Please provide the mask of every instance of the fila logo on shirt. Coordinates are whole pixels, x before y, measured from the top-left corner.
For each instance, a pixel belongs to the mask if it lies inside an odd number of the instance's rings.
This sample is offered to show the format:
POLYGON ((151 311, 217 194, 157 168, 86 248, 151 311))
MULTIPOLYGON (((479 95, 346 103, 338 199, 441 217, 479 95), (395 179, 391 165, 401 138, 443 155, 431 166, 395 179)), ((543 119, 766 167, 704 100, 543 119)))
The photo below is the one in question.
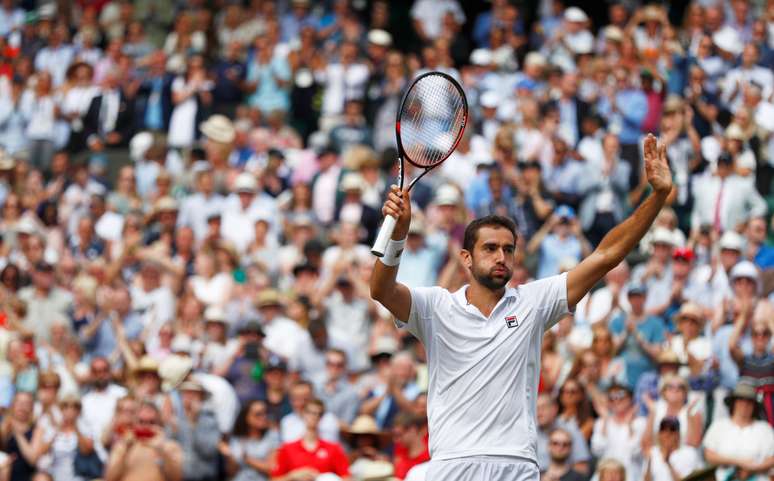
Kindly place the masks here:
POLYGON ((505 322, 508 328, 515 328, 519 326, 517 316, 513 315, 515 316, 509 316, 505 317, 505 322))

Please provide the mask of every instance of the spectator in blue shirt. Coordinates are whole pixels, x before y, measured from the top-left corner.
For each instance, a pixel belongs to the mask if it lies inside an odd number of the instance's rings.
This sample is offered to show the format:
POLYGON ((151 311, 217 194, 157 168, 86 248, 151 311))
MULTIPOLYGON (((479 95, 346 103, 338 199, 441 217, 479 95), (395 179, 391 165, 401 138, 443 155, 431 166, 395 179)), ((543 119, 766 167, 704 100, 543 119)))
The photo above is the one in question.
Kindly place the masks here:
POLYGON ((578 220, 573 209, 566 205, 561 205, 532 238, 527 246, 527 253, 539 252, 539 260, 537 278, 540 279, 560 273, 562 265, 568 262, 577 263, 584 257, 590 254, 591 248, 588 242, 583 236, 578 220))
POLYGON ((631 312, 623 312, 611 320, 609 327, 614 336, 615 350, 624 361, 626 382, 631 386, 636 386, 640 377, 645 373, 656 369, 656 361, 661 350, 661 344, 665 341, 666 330, 663 320, 658 317, 647 315, 645 311, 646 287, 640 284, 636 284, 629 287, 628 292, 628 298, 631 308, 631 312))
POLYGON ((264 115, 275 110, 287 111, 290 105, 290 99, 288 90, 291 71, 287 60, 283 57, 274 56, 274 44, 264 36, 258 36, 255 42, 256 50, 247 70, 247 91, 252 92, 248 100, 249 105, 258 108, 264 115))

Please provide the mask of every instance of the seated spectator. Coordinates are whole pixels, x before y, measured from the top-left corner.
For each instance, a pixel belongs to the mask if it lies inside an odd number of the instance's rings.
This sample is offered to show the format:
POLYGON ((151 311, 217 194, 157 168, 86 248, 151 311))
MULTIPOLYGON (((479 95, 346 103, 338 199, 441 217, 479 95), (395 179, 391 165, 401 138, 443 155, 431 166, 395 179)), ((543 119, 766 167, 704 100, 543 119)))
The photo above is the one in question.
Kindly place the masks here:
POLYGON ((689 386, 686 379, 673 372, 662 375, 659 382, 659 395, 658 399, 652 399, 646 394, 646 402, 649 406, 648 425, 643 441, 646 448, 653 445, 654 440, 658 435, 662 419, 669 418, 677 419, 681 428, 680 433, 680 446, 686 445, 694 447, 699 447, 701 441, 703 428, 703 415, 697 408, 698 398, 689 399, 689 386))
POLYGON ((567 260, 578 262, 591 252, 591 247, 583 235, 574 209, 566 205, 560 205, 552 215, 529 241, 527 248, 527 253, 539 253, 539 260, 537 278, 541 279, 560 273, 560 266, 567 260))
POLYGON ((732 479, 762 481, 768 478, 768 473, 774 465, 774 429, 765 421, 760 420, 762 415, 761 408, 753 386, 741 381, 726 399, 730 413, 730 418, 716 419, 709 427, 703 440, 704 454, 707 463, 718 465, 717 480, 732 479))
POLYGON ((620 462, 614 459, 607 458, 601 460, 598 464, 595 476, 598 481, 627 481, 627 476, 625 466, 620 462))
POLYGON ((659 423, 657 434, 657 443, 645 452, 646 464, 645 479, 652 481, 673 481, 677 479, 682 479, 702 466, 701 455, 695 447, 683 444, 680 440, 680 421, 673 417, 665 417, 659 423))
POLYGON ((642 456, 641 441, 647 427, 646 419, 637 415, 630 388, 619 384, 612 384, 608 390, 608 400, 606 409, 595 422, 594 430, 591 440, 591 450, 594 455, 600 458, 611 458, 616 460, 624 466, 626 473, 625 479, 639 479, 642 474, 643 462, 642 456))
POLYGON ((328 375, 324 383, 316 386, 316 393, 326 404, 328 410, 338 418, 341 423, 348 425, 354 420, 359 408, 359 398, 354 387, 347 379, 347 356, 343 351, 336 349, 329 349, 326 355, 326 370, 328 375))
POLYGON ((320 422, 326 411, 323 402, 318 399, 310 399, 303 408, 303 414, 305 425, 305 431, 301 439, 283 444, 277 452, 275 465, 271 473, 271 481, 293 481, 297 479, 311 479, 315 476, 325 473, 332 473, 344 478, 349 477, 349 463, 345 453, 340 444, 326 441, 320 438, 318 432, 320 422))
POLYGON ((561 428, 555 428, 549 435, 549 454, 551 461, 547 469, 541 473, 541 481, 582 481, 586 479, 585 475, 577 471, 575 471, 569 461, 572 452, 573 442, 572 436, 566 431, 561 428))
POLYGON ((400 413, 396 418, 393 430, 394 436, 394 459, 395 475, 400 479, 405 478, 409 470, 415 466, 430 460, 430 456, 428 448, 427 429, 427 421, 425 417, 407 413, 400 413))
MULTIPOLYGON (((298 381, 291 386, 289 396, 292 412, 281 419, 280 425, 281 440, 285 443, 296 441, 302 437, 305 431, 304 412, 304 407, 308 401, 312 399, 314 393, 312 384, 306 381, 298 381)), ((338 442, 340 426, 338 419, 331 412, 326 411, 323 415, 319 423, 319 434, 320 438, 333 443, 338 442)))
POLYGON ((219 446, 219 452, 224 457, 226 464, 226 472, 231 476, 233 481, 266 481, 272 469, 272 457, 275 451, 280 445, 279 433, 270 427, 266 402, 258 400, 252 400, 244 405, 236 420, 230 441, 220 441, 219 446))
POLYGON ((547 470, 550 463, 549 444, 549 435, 555 428, 560 428, 569 433, 573 439, 571 454, 569 460, 574 470, 583 473, 589 473, 591 458, 586 440, 576 426, 572 424, 567 424, 558 419, 558 403, 549 393, 540 393, 537 399, 537 411, 538 443, 537 447, 538 461, 541 472, 547 470))
POLYGON ((729 341, 729 348, 734 359, 739 366, 740 380, 753 385, 762 397, 762 403, 768 422, 774 426, 774 354, 771 350, 772 329, 770 320, 757 318, 753 320, 751 328, 752 348, 752 354, 745 355, 739 345, 739 339, 744 326, 741 322, 736 323, 731 337, 729 341))
POLYGON ((575 425, 583 435, 586 440, 590 439, 594 425, 594 411, 591 401, 582 385, 578 380, 570 378, 566 380, 559 390, 558 398, 559 402, 559 419, 565 423, 575 425))
MULTIPOLYGON (((82 474, 76 472, 75 463, 75 457, 79 453, 83 456, 88 456, 95 453, 93 435, 80 417, 81 409, 80 397, 76 394, 70 393, 61 397, 58 404, 62 414, 61 423, 45 426, 38 424, 41 434, 34 439, 33 446, 38 456, 47 457, 45 471, 52 476, 54 480, 75 481, 81 479, 82 474)), ((100 461, 99 465, 100 471, 102 467, 100 461)))
POLYGON ((183 451, 178 443, 166 437, 162 428, 159 410, 152 404, 143 402, 138 411, 137 416, 133 424, 117 442, 111 451, 110 457, 106 465, 105 476, 106 481, 127 481, 143 479, 150 481, 183 481, 183 451))
POLYGON ((351 474, 355 477, 363 477, 363 472, 372 461, 390 461, 385 451, 391 442, 391 433, 380 430, 371 416, 365 415, 359 415, 350 427, 341 431, 341 436, 349 449, 348 456, 351 474))

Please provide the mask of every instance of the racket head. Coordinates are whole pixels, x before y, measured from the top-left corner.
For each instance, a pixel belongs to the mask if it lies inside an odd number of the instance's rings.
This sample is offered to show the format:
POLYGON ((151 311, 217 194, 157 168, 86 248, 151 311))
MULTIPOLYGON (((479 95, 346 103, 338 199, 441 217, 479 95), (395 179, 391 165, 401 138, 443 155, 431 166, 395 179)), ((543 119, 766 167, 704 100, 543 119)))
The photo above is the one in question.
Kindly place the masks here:
POLYGON ((468 119, 468 104, 464 91, 459 83, 451 76, 443 72, 431 71, 418 76, 412 83, 403 97, 396 121, 396 140, 400 157, 418 168, 431 169, 447 159, 456 148, 463 135, 468 119))

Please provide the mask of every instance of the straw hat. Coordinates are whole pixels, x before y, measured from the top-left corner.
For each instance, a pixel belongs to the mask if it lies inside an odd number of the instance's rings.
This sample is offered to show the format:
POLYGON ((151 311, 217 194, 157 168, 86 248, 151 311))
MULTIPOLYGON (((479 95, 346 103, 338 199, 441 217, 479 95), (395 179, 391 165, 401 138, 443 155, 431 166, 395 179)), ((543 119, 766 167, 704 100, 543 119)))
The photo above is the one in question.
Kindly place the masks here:
POLYGON ((16 162, 14 158, 6 151, 4 149, 0 149, 0 170, 11 170, 15 168, 16 162))
POLYGON ((149 356, 145 355, 140 360, 134 370, 136 373, 145 372, 152 372, 158 374, 159 364, 156 360, 149 356))
POLYGON ((189 380, 181 383, 178 389, 181 392, 187 391, 188 392, 196 392, 200 394, 205 398, 207 398, 210 396, 210 392, 200 383, 194 380, 189 380))
POLYGON ((370 435, 376 437, 379 444, 385 446, 391 442, 391 434, 380 430, 374 418, 368 415, 359 415, 352 423, 349 428, 343 429, 341 431, 341 438, 354 447, 357 436, 366 435, 370 435))
POLYGON ((204 123, 200 124, 200 131, 210 140, 221 143, 230 143, 234 141, 236 134, 236 130, 232 122, 225 116, 218 114, 210 116, 204 123))
POLYGON ((764 411, 758 395, 754 386, 745 380, 738 382, 734 389, 725 399, 725 403, 730 412, 732 410, 734 402, 739 399, 752 401, 755 405, 755 411, 753 415, 753 418, 763 419, 764 411))
POLYGON ((162 390, 169 391, 173 390, 179 386, 191 372, 193 368, 193 362, 189 357, 177 355, 171 355, 164 358, 159 365, 158 373, 162 380, 162 390))
POLYGON ((279 292, 275 289, 268 288, 263 290, 258 293, 256 303, 259 308, 265 307, 276 306, 282 306, 282 300, 279 292))
POLYGON ((386 461, 363 460, 358 463, 358 472, 354 479, 361 481, 397 481, 400 479, 394 476, 394 468, 392 464, 386 461))

